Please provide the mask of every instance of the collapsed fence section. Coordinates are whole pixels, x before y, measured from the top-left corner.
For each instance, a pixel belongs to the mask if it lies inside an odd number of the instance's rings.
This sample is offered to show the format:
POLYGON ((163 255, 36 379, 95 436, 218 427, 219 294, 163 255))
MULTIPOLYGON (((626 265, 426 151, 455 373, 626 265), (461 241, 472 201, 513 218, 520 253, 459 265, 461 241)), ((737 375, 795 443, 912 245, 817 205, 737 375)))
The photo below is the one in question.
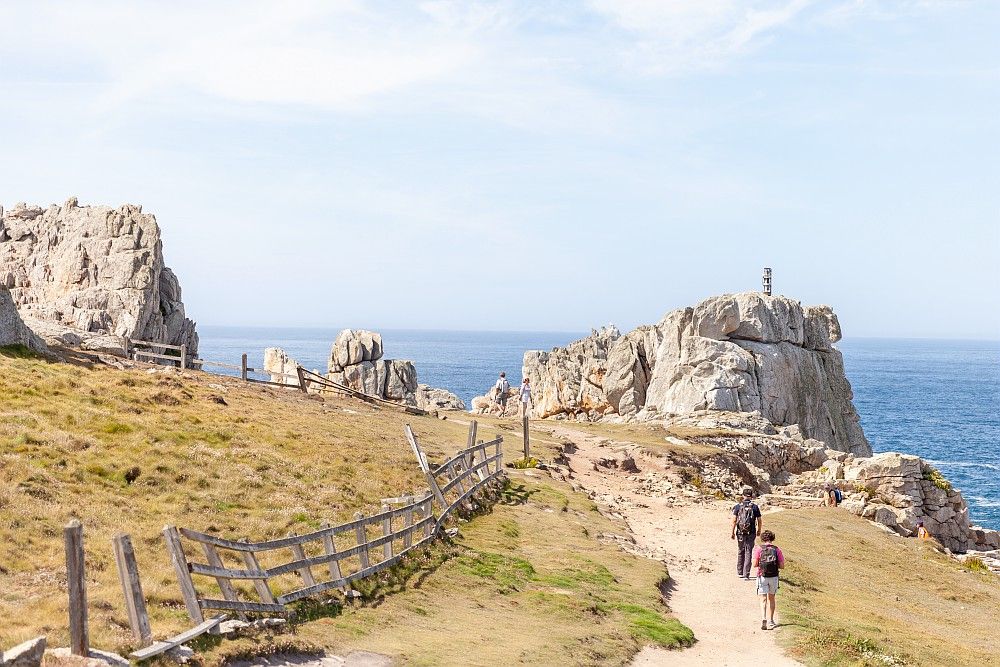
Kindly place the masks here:
MULTIPOLYGON (((458 508, 470 508, 474 498, 495 492, 503 478, 502 437, 463 449, 438 466, 430 466, 409 426, 407 435, 430 487, 423 494, 383 499, 380 512, 367 517, 357 513, 353 521, 303 534, 257 542, 228 539, 185 528, 166 526, 163 531, 189 616, 196 625, 204 622, 207 610, 260 614, 288 615, 290 603, 331 591, 350 597, 352 584, 396 565, 408 554, 437 538, 449 516, 458 508), (219 596, 198 593, 210 579, 215 581, 219 596)), ((474 440, 475 425, 470 428, 470 439, 474 440)))

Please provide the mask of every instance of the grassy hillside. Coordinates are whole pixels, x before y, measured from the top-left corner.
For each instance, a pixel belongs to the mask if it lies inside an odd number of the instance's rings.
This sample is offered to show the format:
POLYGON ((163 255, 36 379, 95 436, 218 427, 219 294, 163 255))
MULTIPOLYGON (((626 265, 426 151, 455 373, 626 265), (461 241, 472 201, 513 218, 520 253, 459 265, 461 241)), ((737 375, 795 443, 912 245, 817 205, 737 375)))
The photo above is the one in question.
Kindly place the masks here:
POLYGON ((793 653, 813 665, 1000 665, 1000 647, 996 623, 1000 615, 1000 578, 988 573, 973 572, 937 550, 930 543, 888 535, 866 521, 840 510, 804 509, 769 515, 768 527, 775 531, 788 561, 779 596, 779 615, 786 630, 783 635, 793 653))
MULTIPOLYGON (((308 397, 296 391, 265 388, 202 373, 168 374, 20 358, 0 351, 0 620, 0 647, 47 631, 52 645, 67 644, 62 526, 73 516, 84 523, 87 548, 92 644, 105 649, 126 650, 131 644, 110 546, 111 536, 120 529, 132 534, 156 636, 164 636, 189 626, 160 534, 165 523, 257 539, 301 532, 375 508, 381 498, 424 487, 402 429, 410 421, 433 460, 465 445, 466 425, 372 407, 350 399, 308 397)), ((420 634, 426 649, 414 658, 440 663, 438 648, 453 638, 444 621, 453 617, 485 634, 523 632, 559 618, 552 646, 592 663, 620 664, 646 640, 670 645, 688 640, 686 629, 668 617, 656 589, 666 570, 599 543, 598 533, 613 529, 583 497, 541 480, 516 491, 493 513, 463 525, 462 537, 453 545, 436 547, 391 597, 379 598, 395 585, 388 579, 373 591, 378 608, 353 608, 334 619, 319 620, 300 628, 299 635, 331 647, 362 645, 369 636, 368 648, 412 654, 407 637, 418 619, 437 620, 420 634), (543 539, 529 537, 545 525, 543 539)), ((540 638, 524 641, 525 656, 546 654, 548 644, 540 638)), ((484 425, 480 437, 492 437, 497 430, 484 425)), ((211 650, 224 656, 225 645, 211 650)))

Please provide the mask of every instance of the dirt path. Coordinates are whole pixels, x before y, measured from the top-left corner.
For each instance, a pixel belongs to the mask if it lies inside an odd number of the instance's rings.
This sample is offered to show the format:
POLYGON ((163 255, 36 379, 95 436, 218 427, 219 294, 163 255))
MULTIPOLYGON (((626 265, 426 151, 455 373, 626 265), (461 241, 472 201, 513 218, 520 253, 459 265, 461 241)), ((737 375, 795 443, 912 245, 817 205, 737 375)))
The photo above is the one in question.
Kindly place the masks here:
POLYGON ((741 580, 735 573, 735 544, 730 538, 730 503, 707 499, 692 491, 684 491, 662 458, 652 456, 626 443, 616 443, 565 427, 557 427, 552 434, 569 440, 576 444, 576 451, 567 454, 574 481, 593 494, 594 499, 608 510, 624 517, 636 538, 634 548, 644 555, 660 559, 667 563, 673 584, 669 594, 669 605, 678 618, 693 630, 698 640, 694 647, 679 652, 647 647, 633 660, 635 666, 670 665, 743 665, 756 663, 781 666, 801 664, 783 655, 776 642, 781 621, 780 593, 776 619, 779 629, 769 631, 761 630, 759 605, 754 583, 741 580), (631 457, 640 471, 628 473, 611 462, 631 457))

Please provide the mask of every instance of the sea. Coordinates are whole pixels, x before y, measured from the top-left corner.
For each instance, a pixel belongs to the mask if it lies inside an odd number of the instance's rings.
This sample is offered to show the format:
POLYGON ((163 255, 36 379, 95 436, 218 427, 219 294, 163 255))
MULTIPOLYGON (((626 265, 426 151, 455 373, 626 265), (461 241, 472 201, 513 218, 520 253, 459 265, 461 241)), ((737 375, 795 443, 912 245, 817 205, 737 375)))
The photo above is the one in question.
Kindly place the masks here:
MULTIPOLYGON (((894 451, 919 455, 934 464, 966 497, 974 523, 1000 531, 1000 341, 846 338, 839 343, 862 426, 875 452, 894 451)), ((564 345, 587 334, 579 332, 508 332, 404 330, 381 330, 386 357, 414 361, 419 382, 448 389, 470 404, 473 396, 484 394, 504 370, 513 386, 519 383, 524 350, 545 350, 564 345)), ((306 368, 326 371, 330 347, 340 329, 203 326, 199 326, 201 358, 239 365, 242 352, 248 353, 248 366, 262 367, 264 348, 279 346, 306 368)))

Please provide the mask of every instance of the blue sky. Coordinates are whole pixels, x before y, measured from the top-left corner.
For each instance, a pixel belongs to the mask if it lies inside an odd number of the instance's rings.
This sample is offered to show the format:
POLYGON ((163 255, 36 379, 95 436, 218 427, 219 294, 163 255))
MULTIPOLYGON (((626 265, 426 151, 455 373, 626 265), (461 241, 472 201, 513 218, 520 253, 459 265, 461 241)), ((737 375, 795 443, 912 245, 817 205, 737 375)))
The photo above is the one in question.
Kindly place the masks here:
POLYGON ((166 261, 179 274, 189 315, 204 324, 231 324, 582 331, 610 321, 626 329, 713 294, 758 287, 761 267, 774 266, 776 291, 804 301, 835 306, 847 336, 1000 337, 1000 2, 736 0, 544 2, 486 2, 3 3, 0 48, 0 203, 60 203, 73 194, 84 204, 138 202, 162 224, 166 261))

